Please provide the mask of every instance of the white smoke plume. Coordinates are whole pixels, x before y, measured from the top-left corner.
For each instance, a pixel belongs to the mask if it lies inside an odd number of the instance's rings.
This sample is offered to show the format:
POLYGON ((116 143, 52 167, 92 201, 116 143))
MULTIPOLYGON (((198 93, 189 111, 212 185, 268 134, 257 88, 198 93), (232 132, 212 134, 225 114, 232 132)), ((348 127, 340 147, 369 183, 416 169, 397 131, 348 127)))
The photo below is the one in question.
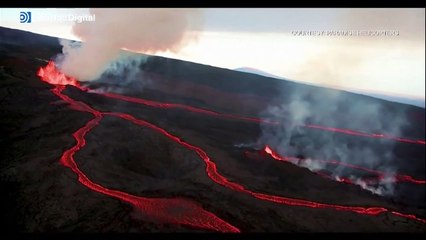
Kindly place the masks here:
POLYGON ((201 10, 195 9, 169 9, 165 8, 151 9, 90 9, 90 14, 95 15, 95 21, 89 22, 76 23, 73 27, 73 33, 81 39, 84 43, 78 45, 61 42, 63 46, 63 56, 58 63, 61 71, 70 76, 74 77, 80 81, 89 81, 98 79, 111 65, 111 63, 120 58, 121 49, 151 54, 161 51, 169 51, 176 52, 188 42, 197 38, 197 30, 200 30, 202 22, 202 15, 201 10))
POLYGON ((368 138, 345 136, 341 134, 319 130, 312 130, 302 126, 311 124, 348 129, 370 133, 381 133, 394 136, 399 136, 407 122, 402 110, 390 112, 386 106, 375 100, 354 96, 348 97, 347 93, 322 88, 312 88, 308 86, 300 87, 295 86, 284 89, 281 104, 270 105, 259 117, 283 122, 280 126, 271 126, 267 124, 261 124, 261 135, 256 144, 262 146, 268 145, 282 156, 296 157, 304 159, 293 163, 301 167, 307 168, 314 172, 325 170, 332 173, 334 177, 358 176, 352 178, 352 182, 371 192, 381 195, 392 195, 395 182, 386 178, 372 185, 362 180, 358 174, 362 174, 362 172, 345 167, 320 163, 314 160, 337 160, 342 162, 390 173, 395 172, 398 168, 392 165, 395 158, 393 152, 394 142, 377 140, 381 143, 371 147, 368 138))
MULTIPOLYGON (((366 181, 359 177, 351 175, 349 178, 354 184, 359 186, 363 189, 369 191, 374 194, 382 196, 392 196, 394 192, 395 187, 394 185, 396 180, 395 179, 394 173, 391 173, 380 179, 377 182, 373 183, 373 184, 367 181, 366 181)), ((338 176, 334 177, 336 181, 342 181, 342 179, 338 176)))
POLYGON ((313 160, 309 158, 305 160, 300 162, 300 163, 296 165, 298 165, 302 167, 307 168, 311 171, 314 172, 316 172, 325 168, 325 163, 320 162, 313 160))

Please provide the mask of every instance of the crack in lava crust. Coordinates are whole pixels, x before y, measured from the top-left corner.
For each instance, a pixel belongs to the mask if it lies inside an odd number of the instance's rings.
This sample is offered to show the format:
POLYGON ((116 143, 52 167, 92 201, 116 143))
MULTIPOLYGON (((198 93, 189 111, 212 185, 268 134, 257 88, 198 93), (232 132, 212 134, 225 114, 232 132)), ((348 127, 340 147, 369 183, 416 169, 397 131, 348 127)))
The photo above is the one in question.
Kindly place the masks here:
POLYGON ((43 69, 39 70, 38 75, 45 81, 55 86, 51 91, 56 95, 68 103, 72 109, 93 114, 95 118, 91 120, 83 127, 76 131, 73 135, 77 142, 77 144, 63 153, 60 162, 78 175, 78 180, 85 186, 95 191, 121 200, 129 203, 152 217, 173 223, 182 224, 224 232, 239 232, 239 229, 224 221, 213 214, 200 207, 194 202, 179 198, 169 199, 162 198, 158 199, 135 196, 129 194, 121 191, 108 189, 91 181, 78 167, 72 156, 86 144, 85 135, 100 122, 104 115, 109 115, 118 117, 132 122, 137 125, 146 126, 164 135, 183 146, 197 153, 206 165, 206 173, 211 180, 220 185, 235 191, 248 194, 258 199, 285 205, 313 208, 321 208, 352 212, 367 215, 376 215, 387 212, 397 216, 414 220, 426 223, 426 220, 418 218, 414 215, 400 213, 381 207, 370 207, 348 206, 315 202, 301 199, 290 198, 255 192, 247 189, 243 186, 237 183, 232 182, 218 172, 216 164, 211 160, 206 152, 200 148, 190 144, 173 135, 161 128, 144 120, 138 119, 129 114, 112 112, 101 112, 94 109, 82 102, 76 101, 65 95, 62 92, 67 85, 73 85, 79 87, 83 92, 88 90, 80 87, 74 79, 68 77, 56 70, 55 65, 50 63, 43 69), (173 207, 186 208, 185 214, 173 215, 173 207), (67 81, 61 81, 59 86, 57 81, 49 79, 53 77, 63 78, 67 81))

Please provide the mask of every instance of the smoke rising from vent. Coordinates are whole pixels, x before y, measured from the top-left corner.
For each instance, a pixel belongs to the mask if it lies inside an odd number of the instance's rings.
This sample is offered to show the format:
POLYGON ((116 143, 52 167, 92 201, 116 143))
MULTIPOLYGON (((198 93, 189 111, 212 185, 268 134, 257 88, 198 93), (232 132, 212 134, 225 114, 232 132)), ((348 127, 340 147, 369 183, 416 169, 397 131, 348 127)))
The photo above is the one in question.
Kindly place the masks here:
POLYGON ((120 57, 121 49, 152 54, 159 51, 169 51, 176 52, 187 43, 197 38, 197 30, 200 30, 202 15, 200 10, 194 9, 168 9, 164 8, 152 9, 126 9, 90 9, 90 14, 96 15, 96 21, 90 22, 75 23, 73 27, 73 33, 81 39, 83 43, 78 45, 61 42, 63 46, 63 55, 58 62, 60 68, 66 75, 74 77, 80 81, 90 81, 99 78, 108 68, 112 63, 120 57))
POLYGON ((329 89, 324 89, 305 86, 303 87, 295 87, 291 93, 282 96, 282 104, 275 104, 268 107, 261 114, 262 118, 278 120, 283 123, 277 127, 261 123, 261 135, 256 144, 260 146, 268 145, 283 156, 293 156, 306 160, 293 163, 315 172, 321 170, 329 172, 336 179, 350 176, 354 183, 374 193, 382 195, 393 195, 393 182, 381 180, 376 186, 370 186, 359 178, 363 173, 339 166, 318 163, 314 159, 335 160, 343 162, 391 173, 399 170, 392 163, 395 157, 393 151, 395 142, 391 141, 354 137, 343 136, 336 133, 327 133, 303 127, 310 124, 350 129, 364 132, 397 136, 402 135, 402 128, 406 125, 406 120, 402 110, 389 111, 386 106, 371 99, 353 96, 349 98, 345 93, 329 89), (376 142, 373 147, 371 140, 376 142))

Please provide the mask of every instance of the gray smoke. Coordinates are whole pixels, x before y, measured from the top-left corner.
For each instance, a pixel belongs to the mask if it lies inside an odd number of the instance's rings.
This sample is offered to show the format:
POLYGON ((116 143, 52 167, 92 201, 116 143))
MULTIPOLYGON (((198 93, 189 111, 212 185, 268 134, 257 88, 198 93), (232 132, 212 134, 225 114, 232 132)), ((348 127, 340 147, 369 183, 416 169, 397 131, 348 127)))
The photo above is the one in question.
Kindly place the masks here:
POLYGON ((392 164, 394 142, 376 139, 372 141, 380 141, 380 146, 368 144, 369 138, 353 137, 337 133, 303 127, 305 125, 317 125, 347 129, 369 133, 384 134, 396 136, 400 136, 402 129, 406 123, 404 114, 388 111, 388 109, 376 100, 353 96, 348 99, 346 94, 335 90, 306 87, 294 87, 289 95, 290 89, 286 89, 282 97, 282 104, 271 105, 261 113, 261 118, 278 119, 282 122, 278 127, 265 124, 261 124, 262 135, 259 139, 258 144, 271 146, 277 152, 283 156, 297 157, 305 159, 304 161, 294 161, 293 163, 309 169, 314 172, 324 170, 330 172, 337 181, 342 177, 349 177, 356 184, 376 194, 389 195, 393 194, 393 181, 389 181, 397 170, 392 164), (372 186, 365 182, 359 177, 361 172, 354 173, 353 169, 321 163, 314 160, 336 160, 372 169, 389 172, 389 176, 372 186))

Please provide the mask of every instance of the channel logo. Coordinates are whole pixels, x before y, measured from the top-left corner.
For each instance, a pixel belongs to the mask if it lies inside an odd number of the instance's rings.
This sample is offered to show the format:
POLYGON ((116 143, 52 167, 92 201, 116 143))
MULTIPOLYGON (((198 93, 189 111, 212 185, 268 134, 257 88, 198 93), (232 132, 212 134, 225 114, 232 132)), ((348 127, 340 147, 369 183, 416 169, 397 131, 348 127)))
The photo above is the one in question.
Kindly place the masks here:
POLYGON ((20 12, 20 23, 31 23, 31 12, 20 12))

